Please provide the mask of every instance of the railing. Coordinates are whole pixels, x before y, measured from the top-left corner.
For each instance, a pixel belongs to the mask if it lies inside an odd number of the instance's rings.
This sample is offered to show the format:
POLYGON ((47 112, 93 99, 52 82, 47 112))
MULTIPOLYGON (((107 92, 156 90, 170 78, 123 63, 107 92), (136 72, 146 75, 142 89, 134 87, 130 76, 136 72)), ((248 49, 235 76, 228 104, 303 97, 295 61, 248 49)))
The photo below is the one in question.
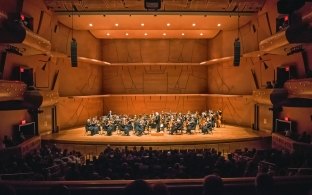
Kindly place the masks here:
POLYGON ((312 144, 309 144, 295 141, 285 136, 275 133, 273 133, 272 136, 272 148, 282 150, 286 150, 290 152, 292 152, 296 150, 305 151, 311 151, 312 149, 312 144))
POLYGON ((39 149, 41 146, 41 138, 40 136, 36 136, 27 140, 16 146, 12 147, 6 148, 0 151, 1 158, 0 161, 8 159, 8 157, 13 155, 17 157, 23 157, 31 151, 39 149))
POLYGON ((0 174, 0 180, 25 180, 23 181, 28 180, 32 180, 34 173, 32 172, 26 172, 28 173, 23 173, 7 174, 0 174))
MULTIPOLYGON (((131 180, 101 180, 97 181, 34 181, 30 182, 12 181, 0 181, 0 184, 8 184, 13 186, 17 190, 17 194, 42 194, 47 193, 50 188, 54 186, 66 185, 74 195, 86 194, 90 195, 97 194, 114 195, 121 194, 125 186, 131 182, 131 180)), ((312 186, 312 176, 296 176, 292 177, 274 177, 276 195, 277 194, 290 195, 292 194, 303 195, 308 193, 312 186)), ((152 184, 160 182, 165 183, 168 187, 171 195, 193 195, 202 194, 202 189, 203 179, 163 179, 159 180, 145 180, 149 183, 152 184)), ((255 178, 247 177, 249 178, 224 178, 224 195, 231 194, 249 195, 255 193, 255 189, 254 184, 255 178)))

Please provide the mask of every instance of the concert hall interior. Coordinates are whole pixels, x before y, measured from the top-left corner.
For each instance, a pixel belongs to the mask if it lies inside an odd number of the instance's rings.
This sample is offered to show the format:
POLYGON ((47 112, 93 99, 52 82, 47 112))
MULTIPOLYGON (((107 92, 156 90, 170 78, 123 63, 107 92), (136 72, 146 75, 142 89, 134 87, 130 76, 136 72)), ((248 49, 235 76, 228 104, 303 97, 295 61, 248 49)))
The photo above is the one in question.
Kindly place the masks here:
POLYGON ((312 189, 312 5, 312 0, 9 0, 0 0, 0 194, 62 193, 83 194, 122 194, 136 185, 145 185, 155 194, 189 195, 208 194, 210 176, 221 177, 223 194, 293 194, 312 195, 312 189), (167 192, 155 192, 160 181, 167 192), (136 184, 133 180, 144 183, 136 184))

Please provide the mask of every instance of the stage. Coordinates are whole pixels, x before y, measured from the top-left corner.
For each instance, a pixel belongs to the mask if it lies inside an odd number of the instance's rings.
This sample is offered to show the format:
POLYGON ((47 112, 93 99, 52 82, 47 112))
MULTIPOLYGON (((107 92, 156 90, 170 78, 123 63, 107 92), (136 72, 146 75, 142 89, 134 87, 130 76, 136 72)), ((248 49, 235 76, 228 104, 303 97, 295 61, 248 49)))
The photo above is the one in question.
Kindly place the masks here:
MULTIPOLYGON (((53 143, 63 146, 71 146, 70 149, 79 148, 85 150, 85 146, 89 148, 88 150, 101 150, 108 145, 114 147, 135 146, 151 146, 155 149, 168 149, 201 148, 212 147, 220 149, 221 148, 231 151, 238 148, 251 147, 257 148, 270 147, 271 141, 271 134, 259 131, 256 131, 249 128, 226 125, 222 127, 214 129, 212 134, 201 134, 198 129, 191 135, 185 133, 176 135, 171 135, 166 132, 158 134, 154 133, 146 135, 138 136, 134 135, 132 130, 129 136, 120 135, 114 132, 112 136, 101 135, 97 134, 93 136, 87 135, 84 127, 81 127, 62 131, 58 133, 46 135, 42 136, 42 141, 53 143), (95 145, 97 149, 90 149, 95 145)), ((152 130, 153 133, 156 130, 152 130)))

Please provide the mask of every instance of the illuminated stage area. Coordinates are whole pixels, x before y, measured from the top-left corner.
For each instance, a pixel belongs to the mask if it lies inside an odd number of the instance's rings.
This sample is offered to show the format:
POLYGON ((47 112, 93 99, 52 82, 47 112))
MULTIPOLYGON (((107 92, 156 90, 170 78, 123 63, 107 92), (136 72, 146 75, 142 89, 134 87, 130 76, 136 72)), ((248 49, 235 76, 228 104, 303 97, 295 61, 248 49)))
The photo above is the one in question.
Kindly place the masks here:
POLYGON ((86 153, 97 153, 103 150, 103 148, 110 144, 113 147, 136 146, 151 146, 155 149, 185 149, 208 148, 215 148, 221 151, 229 152, 239 148, 251 147, 256 148, 266 148, 271 146, 271 135, 261 132, 255 131, 249 128, 226 125, 214 129, 212 134, 201 134, 198 129, 193 134, 171 135, 166 132, 158 134, 152 133, 147 135, 137 136, 131 131, 130 136, 119 135, 115 131, 112 136, 101 135, 97 134, 93 136, 86 135, 85 128, 83 127, 66 130, 59 133, 42 136, 42 140, 45 142, 50 142, 69 149, 74 149, 82 151, 86 153))

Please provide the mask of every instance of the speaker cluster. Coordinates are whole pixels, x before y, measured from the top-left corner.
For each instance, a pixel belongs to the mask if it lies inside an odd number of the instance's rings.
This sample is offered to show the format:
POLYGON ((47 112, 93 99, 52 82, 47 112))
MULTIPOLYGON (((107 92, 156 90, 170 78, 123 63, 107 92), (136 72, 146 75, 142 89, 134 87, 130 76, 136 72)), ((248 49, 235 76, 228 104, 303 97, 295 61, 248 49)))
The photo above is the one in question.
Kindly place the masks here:
POLYGON ((239 66, 240 64, 240 48, 241 46, 239 38, 237 38, 234 42, 234 63, 233 61, 234 66, 239 66))
POLYGON ((75 39, 73 38, 71 42, 71 65, 72 67, 76 67, 78 66, 77 53, 77 43, 75 39))

